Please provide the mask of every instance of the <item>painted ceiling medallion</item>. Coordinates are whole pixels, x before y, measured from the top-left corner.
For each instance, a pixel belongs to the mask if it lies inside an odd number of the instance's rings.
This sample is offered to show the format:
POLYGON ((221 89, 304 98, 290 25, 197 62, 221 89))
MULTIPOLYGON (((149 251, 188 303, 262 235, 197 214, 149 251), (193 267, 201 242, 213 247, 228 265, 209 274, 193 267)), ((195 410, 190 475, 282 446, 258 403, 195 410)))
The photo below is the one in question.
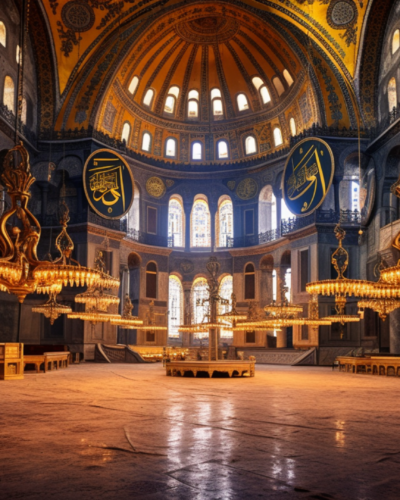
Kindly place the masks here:
POLYGON ((237 20, 229 17, 223 17, 220 15, 204 16, 191 21, 185 21, 178 24, 175 29, 178 35, 183 39, 191 43, 202 44, 206 44, 223 43, 233 38, 239 30, 240 26, 237 20))
POLYGON ((93 10, 91 6, 86 2, 82 0, 72 0, 65 4, 62 9, 61 14, 62 20, 64 24, 67 28, 79 33, 87 31, 91 29, 94 23, 95 19, 95 15, 93 10))
POLYGON ((236 195, 241 199, 246 200, 251 199, 257 194, 258 188, 257 184, 255 180, 251 178, 246 178, 241 181, 238 185, 236 191, 236 195))
POLYGON ((353 0, 333 0, 330 4, 327 11, 327 20, 329 24, 332 28, 339 29, 344 29, 348 27, 353 25, 357 20, 358 15, 357 6, 353 0))
POLYGON ((151 177, 147 180, 146 185, 146 186, 147 193, 156 198, 161 198, 164 194, 166 190, 166 187, 164 183, 160 178, 156 177, 151 177))

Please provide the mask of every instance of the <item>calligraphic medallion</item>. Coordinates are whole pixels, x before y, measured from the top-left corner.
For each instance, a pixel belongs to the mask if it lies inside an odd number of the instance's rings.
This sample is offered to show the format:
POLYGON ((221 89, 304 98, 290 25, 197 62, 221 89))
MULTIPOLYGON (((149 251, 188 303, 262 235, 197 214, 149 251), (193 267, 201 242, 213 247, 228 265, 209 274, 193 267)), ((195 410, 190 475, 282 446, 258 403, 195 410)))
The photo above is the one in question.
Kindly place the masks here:
POLYGON ((333 154, 328 144, 322 140, 317 138, 308 138, 301 141, 292 149, 286 162, 284 173, 282 179, 282 189, 283 197, 287 207, 291 213, 297 216, 303 216, 311 214, 314 211, 322 204, 331 186, 334 173, 334 159, 333 154))
POLYGON ((239 198, 243 200, 247 200, 252 198, 256 195, 258 190, 258 186, 255 180, 251 178, 246 178, 241 181, 238 185, 236 189, 236 194, 239 198))
POLYGON ((164 183, 161 178, 155 177, 151 177, 147 180, 146 185, 146 189, 148 193, 152 196, 156 198, 161 198, 164 194, 166 190, 166 187, 164 183))
POLYGON ((134 179, 130 168, 123 158, 113 151, 106 149, 100 149, 90 155, 85 164, 83 174, 83 183, 86 197, 92 209, 100 216, 107 219, 120 219, 128 212, 132 204, 134 196, 134 179))

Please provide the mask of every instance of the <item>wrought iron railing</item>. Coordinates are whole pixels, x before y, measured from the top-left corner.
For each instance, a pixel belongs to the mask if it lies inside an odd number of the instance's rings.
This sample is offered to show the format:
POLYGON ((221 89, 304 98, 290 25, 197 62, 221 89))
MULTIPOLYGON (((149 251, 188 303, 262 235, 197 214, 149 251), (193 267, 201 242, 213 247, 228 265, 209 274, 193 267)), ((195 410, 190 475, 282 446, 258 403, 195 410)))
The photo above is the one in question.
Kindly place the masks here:
POLYGON ((371 129, 370 134, 371 139, 375 139, 379 136, 388 128, 399 118, 400 118, 400 105, 393 107, 393 108, 378 124, 376 127, 371 129))
POLYGON ((281 235, 283 236, 308 226, 315 224, 337 224, 340 218, 342 224, 347 225, 357 225, 361 224, 361 214, 359 211, 343 210, 340 213, 333 210, 316 210, 313 214, 303 217, 285 219, 281 221, 281 235))
MULTIPOLYGON (((7 123, 12 130, 15 130, 16 120, 16 116, 4 103, 0 103, 0 115, 3 120, 7 123)), ((30 143, 35 144, 36 142, 36 134, 28 127, 20 121, 18 123, 18 129, 21 135, 27 139, 30 143)))
POLYGON ((126 238, 148 245, 163 247, 167 247, 169 242, 167 237, 163 236, 146 233, 135 229, 128 229, 126 238))

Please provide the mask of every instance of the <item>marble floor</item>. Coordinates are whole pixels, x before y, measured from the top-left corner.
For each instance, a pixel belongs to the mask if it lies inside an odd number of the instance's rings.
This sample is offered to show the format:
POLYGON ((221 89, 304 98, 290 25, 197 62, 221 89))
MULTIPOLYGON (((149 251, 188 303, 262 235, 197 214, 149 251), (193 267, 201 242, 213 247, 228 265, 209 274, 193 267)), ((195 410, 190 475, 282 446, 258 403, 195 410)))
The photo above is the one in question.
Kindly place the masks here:
POLYGON ((400 379, 346 374, 319 367, 290 367, 257 365, 255 378, 230 379, 186 378, 166 377, 161 365, 107 365, 86 363, 48 374, 26 374, 24 381, 0 382, 0 499, 22 499, 193 499, 396 499, 400 498, 400 379))

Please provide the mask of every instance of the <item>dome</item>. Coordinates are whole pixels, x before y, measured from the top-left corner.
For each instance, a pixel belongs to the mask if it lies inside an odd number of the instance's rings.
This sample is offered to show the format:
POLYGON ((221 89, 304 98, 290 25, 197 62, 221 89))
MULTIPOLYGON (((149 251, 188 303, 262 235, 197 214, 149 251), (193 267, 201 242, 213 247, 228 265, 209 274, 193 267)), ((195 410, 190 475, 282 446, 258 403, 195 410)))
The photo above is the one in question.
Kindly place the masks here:
POLYGON ((97 121, 97 129, 118 139, 126 141, 127 148, 146 156, 178 163, 197 163, 232 162, 259 157, 289 145, 291 135, 295 135, 318 120, 314 96, 300 57, 271 22, 267 23, 249 12, 223 4, 201 3, 170 11, 149 25, 131 46, 103 99, 97 121))

